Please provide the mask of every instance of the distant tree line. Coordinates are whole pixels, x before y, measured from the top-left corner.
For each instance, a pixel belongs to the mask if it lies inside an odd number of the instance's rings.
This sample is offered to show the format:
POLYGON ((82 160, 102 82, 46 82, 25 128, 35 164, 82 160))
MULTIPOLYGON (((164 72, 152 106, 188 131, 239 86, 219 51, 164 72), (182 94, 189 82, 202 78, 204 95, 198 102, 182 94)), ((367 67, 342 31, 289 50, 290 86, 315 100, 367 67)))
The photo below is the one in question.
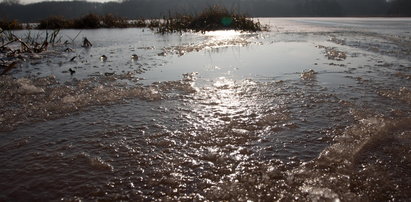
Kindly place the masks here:
POLYGON ((4 0, 0 5, 0 18, 5 19, 16 19, 22 22, 37 22, 51 16, 60 16, 66 18, 77 18, 91 13, 99 15, 105 15, 109 13, 118 16, 130 19, 149 18, 159 18, 177 13, 189 13, 193 14, 213 5, 220 5, 240 13, 244 13, 254 17, 329 17, 352 16, 364 17, 367 16, 411 16, 411 0, 309 0, 125 0, 121 2, 98 3, 94 2, 78 1, 52 2, 44 2, 24 5, 20 4, 18 0, 4 0))

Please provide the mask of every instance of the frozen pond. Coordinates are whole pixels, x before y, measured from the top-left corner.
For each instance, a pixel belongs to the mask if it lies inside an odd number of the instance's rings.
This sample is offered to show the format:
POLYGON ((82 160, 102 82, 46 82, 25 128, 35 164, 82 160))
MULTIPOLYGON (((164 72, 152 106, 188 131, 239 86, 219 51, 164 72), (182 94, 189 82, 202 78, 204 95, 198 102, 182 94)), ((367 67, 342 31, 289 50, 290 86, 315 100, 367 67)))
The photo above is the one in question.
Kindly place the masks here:
MULTIPOLYGON (((271 201, 275 200, 296 201, 338 200, 347 201, 405 201, 411 198, 411 40, 411 18, 262 18, 259 22, 270 25, 270 32, 244 33, 232 31, 220 31, 203 34, 191 33, 161 35, 145 29, 61 30, 61 42, 68 40, 69 44, 59 45, 44 53, 30 56, 7 76, 0 76, 0 160, 2 167, 0 171, 0 201, 55 201, 126 200, 130 201, 155 200, 189 201, 196 200, 271 201), (82 37, 87 37, 94 45, 90 48, 81 48, 82 37)), ((28 32, 20 31, 15 33, 24 37, 28 32)))

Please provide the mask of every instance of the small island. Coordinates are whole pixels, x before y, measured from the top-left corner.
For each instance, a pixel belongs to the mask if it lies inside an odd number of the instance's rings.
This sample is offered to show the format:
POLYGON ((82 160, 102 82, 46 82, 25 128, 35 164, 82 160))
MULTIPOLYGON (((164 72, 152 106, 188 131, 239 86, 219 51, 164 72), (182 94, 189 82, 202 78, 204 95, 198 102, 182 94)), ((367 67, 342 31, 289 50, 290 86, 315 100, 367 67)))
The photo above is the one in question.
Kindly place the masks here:
POLYGON ((233 30, 253 32, 268 30, 267 26, 263 26, 260 22, 255 22, 250 18, 245 15, 236 13, 235 11, 230 11, 223 7, 216 6, 212 6, 204 10, 198 14, 194 15, 177 14, 173 17, 164 18, 163 21, 159 24, 158 31, 160 33, 185 32, 190 31, 199 32, 203 33, 207 31, 224 30, 233 30))

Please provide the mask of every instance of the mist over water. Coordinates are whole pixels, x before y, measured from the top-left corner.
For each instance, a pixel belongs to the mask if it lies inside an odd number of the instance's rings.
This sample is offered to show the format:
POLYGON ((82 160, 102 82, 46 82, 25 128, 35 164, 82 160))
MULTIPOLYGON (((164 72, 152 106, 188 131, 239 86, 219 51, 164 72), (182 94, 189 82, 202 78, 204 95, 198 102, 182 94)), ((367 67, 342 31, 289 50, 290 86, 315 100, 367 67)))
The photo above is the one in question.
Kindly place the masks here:
MULTIPOLYGON (((177 201, 200 200, 325 201, 330 200, 353 201, 406 201, 410 198, 411 182, 411 88, 411 30, 411 19, 315 18, 263 18, 260 22, 270 25, 270 31, 259 33, 240 33, 232 31, 221 31, 202 34, 193 33, 158 35, 148 30, 133 29, 62 30, 63 40, 73 38, 80 32, 80 37, 67 46, 61 46, 27 61, 8 76, 0 77, 0 161, 2 165, 0 172, 0 201, 53 200, 73 201, 86 200, 168 200, 177 201), (81 37, 87 37, 94 45, 89 49, 81 48, 81 37), (74 51, 60 53, 68 47, 74 51), (132 58, 133 53, 139 55, 137 60, 132 58), (70 75, 69 68, 76 71, 70 75)), ((25 31, 15 33, 24 36, 25 31)))

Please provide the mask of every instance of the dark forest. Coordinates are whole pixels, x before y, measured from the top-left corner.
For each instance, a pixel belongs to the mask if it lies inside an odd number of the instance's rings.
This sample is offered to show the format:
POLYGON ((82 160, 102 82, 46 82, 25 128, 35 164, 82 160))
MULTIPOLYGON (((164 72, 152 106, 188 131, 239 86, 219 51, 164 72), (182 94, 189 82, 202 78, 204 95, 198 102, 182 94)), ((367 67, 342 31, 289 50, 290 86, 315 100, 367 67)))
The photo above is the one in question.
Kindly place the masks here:
POLYGON ((20 4, 18 0, 7 0, 0 4, 0 18, 7 19, 16 19, 22 22, 37 22, 41 19, 51 16, 61 16, 67 18, 76 18, 91 13, 103 15, 108 13, 130 19, 147 18, 160 18, 164 16, 168 16, 178 12, 187 13, 194 13, 213 5, 221 5, 229 9, 248 14, 253 17, 377 17, 388 16, 392 17, 407 16, 411 16, 411 1, 407 0, 394 0, 390 1, 382 0, 284 0, 181 0, 127 0, 120 2, 101 3, 81 1, 47 2, 36 3, 24 5, 20 4))

